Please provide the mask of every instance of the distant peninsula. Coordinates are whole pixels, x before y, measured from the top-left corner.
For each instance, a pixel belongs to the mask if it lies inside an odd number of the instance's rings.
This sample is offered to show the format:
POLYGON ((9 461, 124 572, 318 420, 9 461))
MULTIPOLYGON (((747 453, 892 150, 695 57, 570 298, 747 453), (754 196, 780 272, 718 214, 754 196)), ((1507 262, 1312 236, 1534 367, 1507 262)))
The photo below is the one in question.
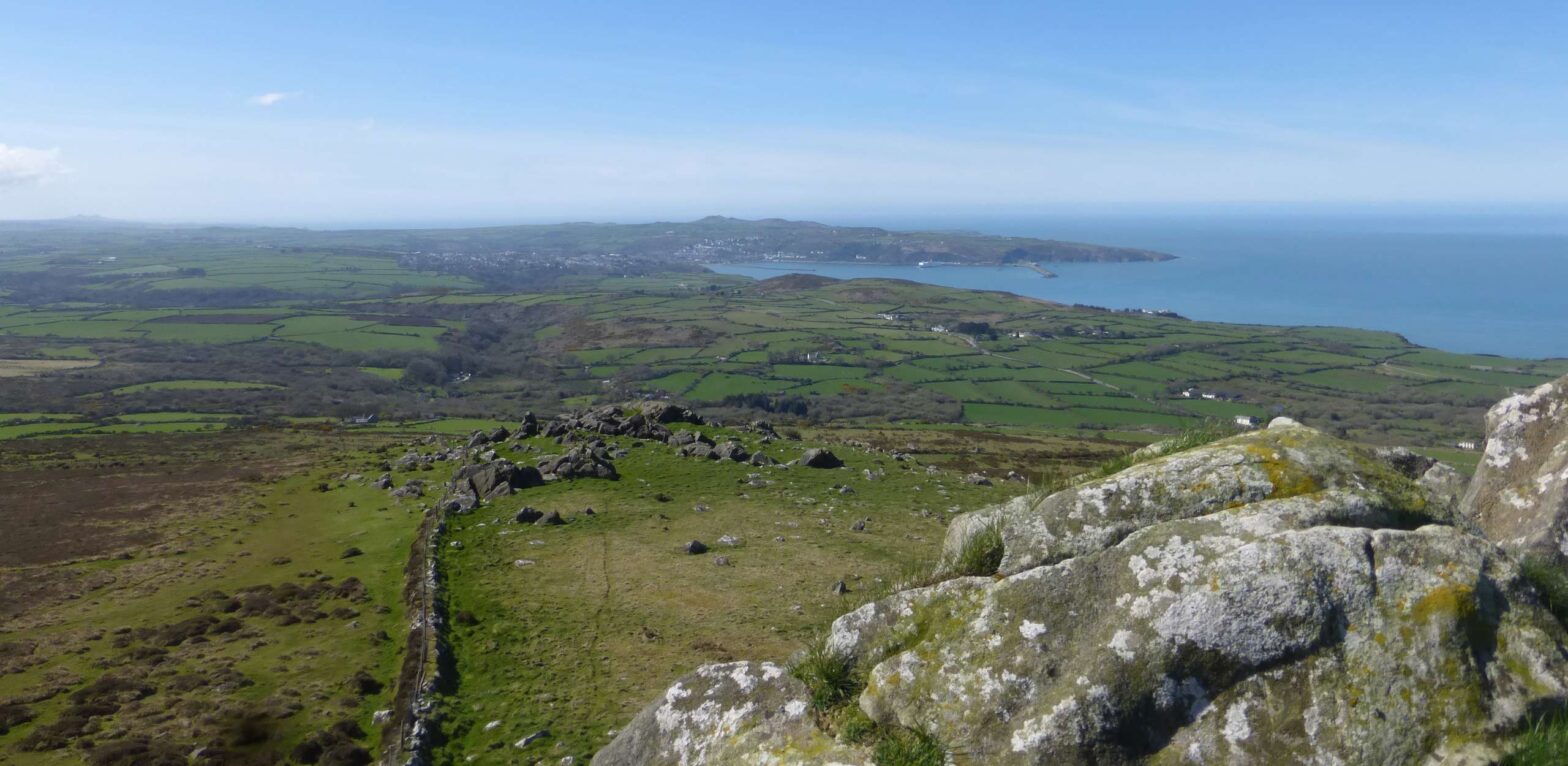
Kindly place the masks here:
POLYGON ((771 218, 754 221, 713 215, 691 222, 534 224, 471 228, 323 230, 244 226, 163 226, 85 217, 45 222, 0 222, 0 229, 13 246, 31 244, 40 252, 87 246, 110 249, 151 240, 167 245, 172 241, 206 245, 225 244, 267 247, 362 249, 440 257, 509 256, 526 260, 703 262, 732 262, 754 260, 841 261, 915 265, 921 263, 997 265, 1067 262, 1168 261, 1176 256, 1149 250, 1025 237, 999 236, 967 231, 895 231, 874 227, 855 227, 771 218))

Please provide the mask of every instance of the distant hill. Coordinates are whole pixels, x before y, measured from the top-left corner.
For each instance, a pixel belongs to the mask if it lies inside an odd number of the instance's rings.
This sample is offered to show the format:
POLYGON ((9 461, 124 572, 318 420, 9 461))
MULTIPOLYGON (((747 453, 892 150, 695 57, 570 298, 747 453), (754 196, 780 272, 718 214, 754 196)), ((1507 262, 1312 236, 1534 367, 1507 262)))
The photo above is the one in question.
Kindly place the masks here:
POLYGON ((0 231, 11 245, 80 246, 89 242, 48 240, 87 236, 100 248, 115 234, 131 235, 145 243, 149 237, 181 244, 216 244, 319 248, 361 248, 405 253, 512 254, 557 258, 617 256, 671 261, 716 262, 775 258, 909 264, 930 260, 983 264, 1102 261, 1110 262, 1171 260, 1175 256, 1148 250, 1024 237, 1007 237, 955 231, 903 232, 871 227, 841 227, 814 222, 777 219, 747 220, 712 215, 696 221, 629 224, 603 223, 572 223, 448 229, 390 229, 325 231, 296 228, 225 226, 155 226, 90 217, 41 222, 0 222, 0 231))

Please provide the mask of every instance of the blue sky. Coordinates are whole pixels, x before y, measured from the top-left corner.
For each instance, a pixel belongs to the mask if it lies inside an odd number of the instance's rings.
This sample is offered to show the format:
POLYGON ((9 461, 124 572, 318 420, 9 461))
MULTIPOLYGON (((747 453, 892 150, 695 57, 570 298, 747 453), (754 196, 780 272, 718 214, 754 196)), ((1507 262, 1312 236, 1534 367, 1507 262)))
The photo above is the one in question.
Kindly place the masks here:
POLYGON ((0 13, 0 218, 96 214, 149 220, 286 222, 679 218, 709 214, 847 217, 1274 204, 1480 207, 1555 206, 1568 201, 1568 4, 1539 2, 665 3, 255 3, 13 2, 0 13))

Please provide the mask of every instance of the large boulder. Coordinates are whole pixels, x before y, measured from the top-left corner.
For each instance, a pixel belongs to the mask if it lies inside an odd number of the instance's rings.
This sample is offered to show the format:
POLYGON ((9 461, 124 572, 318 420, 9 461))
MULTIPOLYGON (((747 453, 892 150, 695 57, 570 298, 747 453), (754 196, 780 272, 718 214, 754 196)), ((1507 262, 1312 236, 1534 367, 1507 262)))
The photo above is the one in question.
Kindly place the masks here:
POLYGON ((729 440, 713 448, 713 453, 716 458, 738 462, 742 462, 746 461, 750 458, 750 454, 739 441, 729 440))
POLYGON ((704 424, 703 418, 688 408, 668 402, 652 401, 633 405, 640 409, 640 414, 655 423, 664 424, 677 423, 704 424))
POLYGON ((1486 535, 1506 548, 1522 555, 1542 556, 1559 564, 1568 564, 1568 376, 1499 402, 1487 413, 1487 437, 1484 454, 1462 504, 1463 511, 1476 522, 1486 535))
POLYGON ((800 464, 807 467, 826 469, 837 468, 844 465, 843 461, 830 451, 823 448, 811 448, 804 451, 799 460, 800 464))
MULTIPOLYGON (((1568 631, 1545 609, 1511 557, 1455 521, 1450 504, 1421 482, 1433 467, 1348 444, 1286 421, 1268 429, 1170 455, 1151 451, 1148 461, 1111 477, 956 518, 946 544, 949 559, 960 560, 976 546, 1001 546, 999 573, 980 572, 897 593, 840 617, 827 637, 826 650, 856 669, 866 684, 852 703, 885 731, 901 726, 928 732, 961 763, 1016 765, 1114 763, 1411 763, 1493 759, 1529 716, 1568 700, 1568 631)), ((757 714, 760 700, 705 700, 705 724, 683 734, 713 753, 770 753, 772 763, 823 763, 807 731, 753 727, 729 736, 721 723, 757 714)), ((618 739, 606 752, 624 754, 609 764, 665 763, 618 739)), ((689 687, 679 685, 638 717, 646 722, 689 687)), ((858 764, 868 759, 869 746, 859 744, 832 760, 858 764)), ((686 764, 742 762, 696 758, 686 764)))
POLYGON ((488 462, 461 466, 454 473, 451 488, 452 494, 469 494, 481 498, 490 496, 503 487, 514 490, 543 485, 544 481, 540 472, 532 467, 516 465, 509 460, 499 459, 488 462))

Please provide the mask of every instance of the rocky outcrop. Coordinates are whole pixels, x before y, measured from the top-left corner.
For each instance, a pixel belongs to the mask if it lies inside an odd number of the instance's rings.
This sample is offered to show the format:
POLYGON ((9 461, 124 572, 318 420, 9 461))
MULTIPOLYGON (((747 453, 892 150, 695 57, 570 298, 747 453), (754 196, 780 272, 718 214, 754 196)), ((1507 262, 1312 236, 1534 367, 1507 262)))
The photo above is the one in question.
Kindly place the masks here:
MULTIPOLYGON (((855 669, 866 683, 850 703, 885 732, 907 727, 931 733, 956 764, 1208 763, 1407 763, 1497 757, 1501 742, 1533 714, 1568 701, 1568 633, 1543 606, 1511 557, 1455 517, 1454 484, 1408 454, 1378 454, 1282 419, 1268 429, 1170 455, 1151 450, 1146 461, 1113 476, 959 517, 944 545, 948 562, 1000 561, 999 570, 904 591, 846 614, 834 623, 824 651, 855 669), (972 555, 998 545, 1000 557, 972 555)), ((723 665, 704 667, 641 712, 594 764, 856 764, 872 762, 870 746, 843 744, 805 720, 810 692, 779 670, 723 665)))
POLYGON ((542 485, 545 479, 540 470, 529 466, 519 466, 506 459, 496 459, 488 462, 465 465, 456 469, 440 505, 446 512, 463 512, 477 507, 482 500, 492 500, 521 489, 542 485))
POLYGON ((623 436, 660 441, 667 441, 672 434, 667 424, 678 423, 703 424, 703 419, 689 409, 666 402, 646 402, 628 406, 610 405, 561 415, 542 428, 540 432, 545 436, 558 437, 581 431, 610 436, 623 436))
POLYGON ((1568 564, 1568 376, 1504 400, 1487 412, 1487 437, 1484 454, 1463 503, 1463 509, 1491 539, 1520 554, 1540 556, 1560 564, 1568 564))
POLYGON ((1010 574, 1110 547, 1135 530, 1160 522, 1196 517, 1257 502, 1341 490, 1360 503, 1353 508, 1331 504, 1321 510, 1329 516, 1322 523, 1347 523, 1348 515, 1370 506, 1425 513, 1431 522, 1451 523, 1452 513, 1431 513, 1428 492, 1409 480, 1397 464, 1387 462, 1374 452, 1344 443, 1283 418, 1265 430, 1197 449, 1152 459, 1104 479, 1083 484, 1054 494, 1036 503, 1026 499, 957 518, 949 529, 943 553, 951 558, 978 527, 999 527, 1005 543, 1001 572, 1010 574))
POLYGON ((610 458, 609 447, 602 442, 596 441, 589 444, 573 448, 563 455, 543 457, 537 465, 546 480, 561 479, 588 478, 617 479, 619 475, 610 458))

